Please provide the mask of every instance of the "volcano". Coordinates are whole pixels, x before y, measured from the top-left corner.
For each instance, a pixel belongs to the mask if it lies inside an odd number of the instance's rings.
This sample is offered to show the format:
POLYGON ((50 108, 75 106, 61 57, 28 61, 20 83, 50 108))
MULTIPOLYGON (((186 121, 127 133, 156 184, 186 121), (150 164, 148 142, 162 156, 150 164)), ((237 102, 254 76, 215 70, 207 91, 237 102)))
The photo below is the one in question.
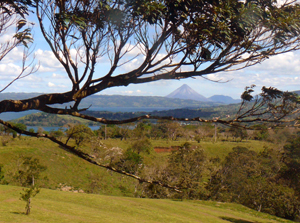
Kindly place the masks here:
POLYGON ((172 98, 187 99, 199 101, 206 102, 211 102, 211 100, 210 100, 198 93, 187 85, 188 84, 183 84, 183 85, 165 97, 170 98, 172 98))

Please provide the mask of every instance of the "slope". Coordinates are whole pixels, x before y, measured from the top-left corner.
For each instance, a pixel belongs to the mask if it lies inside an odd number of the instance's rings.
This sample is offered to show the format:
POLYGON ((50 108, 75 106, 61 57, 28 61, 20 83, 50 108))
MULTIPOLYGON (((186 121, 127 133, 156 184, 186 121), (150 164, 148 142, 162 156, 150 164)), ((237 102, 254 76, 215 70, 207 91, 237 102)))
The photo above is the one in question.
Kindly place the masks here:
POLYGON ((19 187, 0 185, 0 222, 29 222, 33 223, 40 222, 100 222, 110 223, 119 222, 147 222, 151 223, 164 222, 186 222, 209 222, 213 223, 230 222, 236 222, 251 223, 258 222, 262 223, 291 222, 265 214, 257 212, 239 205, 226 203, 203 201, 179 201, 160 199, 143 199, 100 195, 84 194, 65 192, 43 189, 32 201, 33 209, 32 207, 31 215, 27 216, 23 214, 25 203, 19 200, 20 192, 23 190, 19 187))

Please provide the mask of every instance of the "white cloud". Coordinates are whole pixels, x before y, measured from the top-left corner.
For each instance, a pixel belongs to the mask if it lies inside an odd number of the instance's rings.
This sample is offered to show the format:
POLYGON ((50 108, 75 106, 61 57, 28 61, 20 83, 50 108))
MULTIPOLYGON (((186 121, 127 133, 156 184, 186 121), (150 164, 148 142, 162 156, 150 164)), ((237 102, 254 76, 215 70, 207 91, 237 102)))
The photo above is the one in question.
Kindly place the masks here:
POLYGON ((1 60, 1 64, 14 63, 18 63, 22 62, 23 54, 23 49, 21 47, 17 47, 13 49, 1 60))
POLYGON ((34 83, 32 82, 37 83, 43 82, 43 79, 40 77, 34 74, 33 74, 31 75, 30 75, 26 77, 23 79, 22 80, 22 81, 27 82, 34 83))
POLYGON ((295 52, 289 52, 287 53, 274 56, 267 60, 262 63, 252 67, 248 70, 253 70, 263 72, 272 72, 273 75, 294 75, 300 72, 300 66, 299 53, 295 52))
POLYGON ((46 67, 42 65, 39 65, 39 67, 38 71, 41 72, 50 72, 57 71, 57 69, 56 68, 46 67))
POLYGON ((123 48, 121 52, 123 52, 120 54, 124 54, 126 51, 126 56, 129 57, 134 57, 138 55, 142 55, 142 51, 144 48, 145 47, 141 44, 134 45, 129 43, 127 43, 123 48))
POLYGON ((55 84, 54 84, 50 82, 48 82, 48 87, 55 87, 55 84))
POLYGON ((66 79, 66 80, 69 78, 60 74, 54 73, 53 73, 51 77, 55 79, 66 79))
MULTIPOLYGON (((163 87, 172 86, 172 81, 170 80, 159 80, 161 81, 156 81, 148 83, 147 84, 147 85, 155 87, 156 86, 161 87, 159 88, 163 87)), ((174 82, 173 83, 174 85, 174 82)))
MULTIPOLYGON (((13 25, 4 30, 6 32, 2 32, 2 35, 0 37, 0 43, 4 43, 9 42, 13 39, 13 37, 16 33, 15 25, 14 27, 13 25)), ((7 23, 6 25, 8 25, 7 23)))
POLYGON ((21 71, 21 67, 12 63, 7 63, 9 64, 0 64, 0 71, 1 77, 5 76, 6 77, 13 75, 17 76, 21 71))
POLYGON ((138 68, 142 63, 144 59, 145 58, 140 57, 139 58, 135 58, 132 60, 126 63, 122 66, 120 67, 123 71, 127 72, 138 68))
POLYGON ((41 72, 50 71, 57 71, 57 69, 63 69, 62 65, 60 63, 52 52, 50 51, 38 49, 35 53, 36 59, 39 61, 40 65, 41 72))

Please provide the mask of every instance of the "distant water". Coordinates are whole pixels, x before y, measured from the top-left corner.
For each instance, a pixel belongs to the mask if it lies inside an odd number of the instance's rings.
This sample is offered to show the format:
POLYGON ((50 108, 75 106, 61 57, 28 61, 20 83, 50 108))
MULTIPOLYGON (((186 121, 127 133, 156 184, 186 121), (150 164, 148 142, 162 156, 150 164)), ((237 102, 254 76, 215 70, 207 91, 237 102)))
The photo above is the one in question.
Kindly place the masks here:
MULTIPOLYGON (((91 111, 99 111, 118 112, 146 112, 159 111, 166 110, 175 109, 177 108, 167 107, 92 107, 88 110, 91 111)), ((41 111, 32 110, 28 110, 30 111, 18 112, 9 112, 0 114, 0 119, 7 121, 20 118, 26 115, 36 113, 41 111)))
POLYGON ((88 110, 93 111, 101 111, 118 112, 145 112, 160 111, 173 109, 177 109, 173 107, 92 107, 88 110))
POLYGON ((5 120, 3 121, 7 121, 20 118, 26 115, 27 115, 39 112, 40 111, 32 110, 28 110, 30 111, 18 112, 11 112, 1 113, 0 115, 0 119, 5 120))
MULTIPOLYGON (((49 131, 48 132, 52 131, 56 131, 60 129, 60 130, 65 131, 66 129, 66 128, 55 126, 51 127, 47 126, 27 126, 27 130, 32 129, 33 129, 36 133, 40 127, 41 128, 45 131, 49 131)), ((88 126, 92 129, 90 130, 97 130, 101 127, 99 126, 88 126)))

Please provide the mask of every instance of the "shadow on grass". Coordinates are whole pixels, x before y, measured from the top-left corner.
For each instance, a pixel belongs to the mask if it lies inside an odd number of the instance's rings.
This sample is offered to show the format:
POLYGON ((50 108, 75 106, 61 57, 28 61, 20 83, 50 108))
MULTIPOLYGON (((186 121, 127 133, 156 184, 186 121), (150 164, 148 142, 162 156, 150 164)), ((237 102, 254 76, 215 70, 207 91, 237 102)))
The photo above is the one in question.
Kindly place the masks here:
POLYGON ((23 212, 11 212, 12 214, 25 215, 25 213, 23 212))
POLYGON ((219 217, 222 219, 230 222, 237 223, 260 223, 258 222, 254 222, 245 220, 232 218, 228 217, 219 217))

